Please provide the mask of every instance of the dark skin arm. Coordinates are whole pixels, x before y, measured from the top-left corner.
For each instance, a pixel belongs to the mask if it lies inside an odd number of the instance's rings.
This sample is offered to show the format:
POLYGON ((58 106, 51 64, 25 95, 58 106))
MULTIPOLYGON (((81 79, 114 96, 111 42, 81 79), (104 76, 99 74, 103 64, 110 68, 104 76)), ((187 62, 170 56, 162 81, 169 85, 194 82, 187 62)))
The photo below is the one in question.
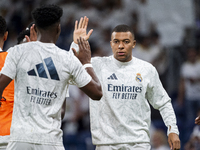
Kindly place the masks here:
POLYGON ((12 79, 7 76, 3 74, 1 74, 0 77, 0 100, 2 97, 3 91, 12 80, 12 79))
POLYGON ((200 116, 198 116, 195 120, 195 124, 200 125, 200 116))
MULTIPOLYGON (((92 67, 87 67, 86 70, 88 73, 92 78, 92 80, 85 86, 81 88, 80 89, 92 99, 95 100, 100 100, 102 96, 102 92, 101 85, 92 67)), ((88 42, 89 41, 87 41, 80 37, 80 38, 77 39, 79 47, 79 53, 78 55, 75 49, 72 49, 74 53, 74 54, 80 61, 83 65, 86 64, 91 63, 91 53, 90 46, 88 42)))

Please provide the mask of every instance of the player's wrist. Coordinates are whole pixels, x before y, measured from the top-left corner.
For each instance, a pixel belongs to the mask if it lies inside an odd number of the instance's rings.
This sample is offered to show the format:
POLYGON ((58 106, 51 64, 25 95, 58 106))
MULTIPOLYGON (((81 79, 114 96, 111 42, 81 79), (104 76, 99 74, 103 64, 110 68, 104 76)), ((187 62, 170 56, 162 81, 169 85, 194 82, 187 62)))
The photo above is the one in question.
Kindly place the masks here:
POLYGON ((92 64, 90 63, 87 63, 83 64, 83 66, 84 70, 86 68, 90 68, 88 67, 93 68, 92 64))

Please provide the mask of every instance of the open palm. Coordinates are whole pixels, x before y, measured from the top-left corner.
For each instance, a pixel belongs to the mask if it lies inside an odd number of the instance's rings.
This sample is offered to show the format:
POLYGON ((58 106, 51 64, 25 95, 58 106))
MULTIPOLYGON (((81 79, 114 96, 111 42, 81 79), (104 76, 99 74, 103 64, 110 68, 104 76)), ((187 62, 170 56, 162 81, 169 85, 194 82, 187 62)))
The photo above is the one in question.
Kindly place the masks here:
POLYGON ((85 16, 84 19, 82 16, 80 19, 79 24, 77 20, 75 23, 75 26, 73 35, 73 39, 76 44, 78 43, 77 40, 80 36, 81 37, 85 39, 86 40, 88 40, 91 35, 93 31, 93 29, 91 29, 88 33, 87 35, 87 27, 89 19, 85 16))

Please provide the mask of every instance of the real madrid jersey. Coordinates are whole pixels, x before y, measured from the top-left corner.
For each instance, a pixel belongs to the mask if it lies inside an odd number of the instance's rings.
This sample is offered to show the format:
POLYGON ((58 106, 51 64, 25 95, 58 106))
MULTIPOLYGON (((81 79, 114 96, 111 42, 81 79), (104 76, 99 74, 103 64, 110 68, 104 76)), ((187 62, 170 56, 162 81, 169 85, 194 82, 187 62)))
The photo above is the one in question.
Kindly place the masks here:
POLYGON ((18 141, 25 142, 46 144, 57 145, 62 145, 62 130, 60 129, 61 125, 61 108, 65 98, 68 86, 69 79, 74 81, 78 87, 82 87, 89 83, 91 79, 90 75, 83 69, 82 65, 78 59, 70 52, 68 52, 59 48, 54 44, 46 43, 42 43, 37 41, 18 45, 10 48, 3 68, 1 73, 15 80, 15 90, 14 101, 13 118, 11 128, 11 141, 18 141))
POLYGON ((170 101, 171 101, 167 94, 163 88, 158 76, 156 69, 149 63, 141 60, 134 57, 131 61, 127 62, 121 62, 117 60, 112 56, 107 57, 96 57, 92 58, 92 63, 94 70, 98 77, 101 83, 103 92, 103 96, 100 101, 94 101, 90 100, 90 118, 91 124, 92 140, 94 145, 109 144, 132 143, 150 143, 149 131, 151 120, 149 103, 156 109, 160 110, 162 116, 166 126, 171 126, 171 132, 179 133, 176 124, 176 120, 174 112, 170 101))

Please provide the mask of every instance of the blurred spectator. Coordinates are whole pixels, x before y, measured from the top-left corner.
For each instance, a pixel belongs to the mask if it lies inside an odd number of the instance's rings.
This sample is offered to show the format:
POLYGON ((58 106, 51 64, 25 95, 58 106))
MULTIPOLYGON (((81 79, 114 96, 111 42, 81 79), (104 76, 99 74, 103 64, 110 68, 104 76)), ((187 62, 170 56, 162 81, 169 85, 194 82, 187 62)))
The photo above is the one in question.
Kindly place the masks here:
POLYGON ((155 130, 152 136, 151 142, 152 144, 152 150, 170 150, 170 149, 167 142, 167 137, 164 131, 159 129, 157 130, 155 130))
POLYGON ((199 107, 200 109, 200 62, 197 58, 197 52, 195 48, 193 47, 188 47, 187 52, 187 60, 182 64, 180 74, 180 82, 179 87, 178 100, 179 106, 184 107, 186 116, 184 123, 184 137, 183 142, 185 142, 188 140, 194 126, 194 121, 196 117, 196 113, 198 109, 199 107))
MULTIPOLYGON (((200 150, 200 126, 198 125, 196 125, 193 129, 193 131, 188 142, 185 144, 184 149, 185 150, 200 150)), ((197 112, 197 116, 200 116, 200 107, 197 112)))
POLYGON ((137 13, 138 19, 137 28, 140 35, 146 36, 150 34, 152 23, 152 21, 150 17, 150 11, 148 5, 149 7, 148 3, 148 0, 137 0, 140 2, 137 5, 137 13))

